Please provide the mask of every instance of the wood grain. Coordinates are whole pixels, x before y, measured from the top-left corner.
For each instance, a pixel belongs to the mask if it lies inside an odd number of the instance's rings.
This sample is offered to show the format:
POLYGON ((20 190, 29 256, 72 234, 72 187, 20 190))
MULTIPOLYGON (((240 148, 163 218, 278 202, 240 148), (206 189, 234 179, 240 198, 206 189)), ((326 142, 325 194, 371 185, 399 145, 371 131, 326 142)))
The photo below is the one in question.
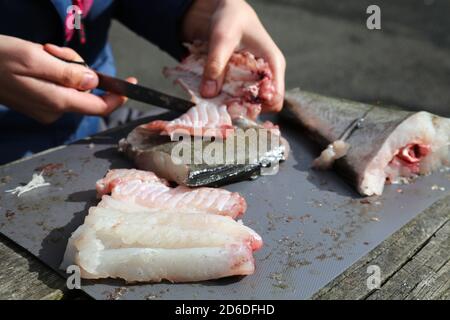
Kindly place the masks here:
POLYGON ((13 299, 17 300, 26 299, 61 299, 64 295, 65 287, 65 280, 49 268, 42 264, 39 260, 23 249, 16 245, 6 238, 2 236, 0 238, 0 299, 13 299))
POLYGON ((447 299, 450 295, 450 269, 449 265, 450 253, 450 196, 437 202, 419 215, 342 274, 314 295, 312 299, 447 299), (367 268, 370 264, 380 266, 382 280, 380 289, 369 290, 366 283, 368 277, 367 268))

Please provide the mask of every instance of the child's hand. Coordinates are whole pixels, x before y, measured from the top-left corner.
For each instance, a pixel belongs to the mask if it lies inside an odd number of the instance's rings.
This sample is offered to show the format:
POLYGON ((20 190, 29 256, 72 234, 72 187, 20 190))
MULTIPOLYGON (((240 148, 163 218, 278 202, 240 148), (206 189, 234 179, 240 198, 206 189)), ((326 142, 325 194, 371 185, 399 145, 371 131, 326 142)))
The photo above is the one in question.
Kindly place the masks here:
MULTIPOLYGON (((82 61, 81 57, 71 49, 48 44, 44 46, 17 38, 8 36, 0 35, 0 103, 5 105, 14 110, 22 113, 42 123, 48 124, 55 121, 66 112, 74 112, 93 115, 107 115, 125 102, 126 98, 107 92, 102 98, 88 92, 98 86, 98 79, 95 73, 87 67, 75 64, 71 64, 55 58, 55 56, 69 60, 82 61)), ((136 82, 135 78, 129 78, 130 82, 136 82)))
POLYGON ((201 91, 202 95, 206 97, 213 97, 220 92, 227 64, 231 55, 237 48, 246 50, 266 60, 269 64, 273 72, 277 94, 269 105, 263 105, 263 111, 280 111, 282 107, 284 94, 284 80, 286 63, 283 54, 271 38, 261 23, 253 9, 244 0, 194 0, 183 21, 182 30, 183 41, 205 40, 209 42, 209 50, 208 59, 204 74, 201 91))

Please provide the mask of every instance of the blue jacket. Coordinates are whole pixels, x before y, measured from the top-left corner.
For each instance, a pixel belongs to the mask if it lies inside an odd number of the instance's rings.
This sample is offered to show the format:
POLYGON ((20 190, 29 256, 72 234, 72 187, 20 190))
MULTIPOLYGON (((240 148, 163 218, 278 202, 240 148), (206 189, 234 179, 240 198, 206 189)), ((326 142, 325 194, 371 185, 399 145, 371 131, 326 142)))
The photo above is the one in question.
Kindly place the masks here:
MULTIPOLYGON (((38 43, 52 43, 57 45, 70 47, 77 51, 92 68, 108 74, 114 74, 115 70, 113 56, 108 41, 108 32, 111 20, 115 18, 136 33, 159 46, 163 50, 175 57, 180 58, 184 52, 179 37, 178 31, 181 18, 192 0, 95 0, 93 5, 88 14, 83 20, 86 37, 86 44, 81 44, 77 33, 73 36, 69 43, 65 43, 65 31, 64 24, 67 9, 73 2, 69 0, 54 0, 50 1, 42 0, 0 0, 0 34, 8 35, 38 43)), ((66 114, 52 125, 43 125, 26 116, 0 105, 0 165, 30 154, 79 139, 98 131, 100 118, 96 117, 73 114, 66 114)))

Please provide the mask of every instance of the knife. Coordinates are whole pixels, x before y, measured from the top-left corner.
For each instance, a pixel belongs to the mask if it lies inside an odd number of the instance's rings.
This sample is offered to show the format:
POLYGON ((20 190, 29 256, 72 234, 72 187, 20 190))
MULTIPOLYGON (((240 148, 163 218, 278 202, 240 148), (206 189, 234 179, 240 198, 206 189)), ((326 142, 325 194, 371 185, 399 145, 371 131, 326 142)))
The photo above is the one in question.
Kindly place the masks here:
MULTIPOLYGON (((131 99, 174 111, 185 112, 195 105, 193 102, 179 98, 139 85, 130 83, 124 80, 101 73, 94 70, 93 71, 97 74, 99 81, 97 88, 127 97, 131 99)), ((79 61, 75 61, 58 58, 63 61, 70 63, 74 63, 88 67, 86 63, 79 61)))

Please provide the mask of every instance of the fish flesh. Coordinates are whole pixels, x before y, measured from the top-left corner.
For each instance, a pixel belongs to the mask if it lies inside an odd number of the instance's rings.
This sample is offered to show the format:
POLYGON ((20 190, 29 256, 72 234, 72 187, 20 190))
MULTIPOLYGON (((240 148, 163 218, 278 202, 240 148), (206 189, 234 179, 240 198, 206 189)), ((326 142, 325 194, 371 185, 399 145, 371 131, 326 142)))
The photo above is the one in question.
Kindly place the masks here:
POLYGON ((115 186, 131 181, 137 180, 143 182, 153 182, 163 184, 167 186, 168 182, 165 180, 160 178, 152 172, 133 169, 114 169, 108 171, 104 178, 101 179, 96 182, 96 189, 98 197, 111 193, 115 186))
MULTIPOLYGON (((149 191, 152 187, 175 189, 170 187, 153 173, 131 169, 110 170, 105 177, 97 182, 97 189, 102 198, 98 205, 90 208, 83 224, 70 237, 61 266, 63 270, 74 263, 80 268, 81 276, 86 279, 120 278, 130 282, 159 282, 165 280, 173 282, 187 282, 208 280, 237 275, 251 275, 255 269, 253 251, 261 249, 263 243, 261 237, 252 229, 233 219, 231 215, 224 214, 226 208, 233 210, 237 200, 246 202, 239 194, 217 189, 221 195, 220 206, 214 201, 204 198, 201 194, 211 194, 215 189, 205 188, 190 190, 184 187, 183 193, 176 192, 174 197, 165 198, 162 192, 163 201, 154 200, 160 198, 161 194, 150 201, 145 197, 155 191, 149 191), (184 201, 185 195, 197 197, 202 201, 184 201), (134 185, 145 186, 149 188, 133 189, 134 185), (135 201, 140 197, 144 197, 148 201, 135 201)), ((240 210, 246 210, 241 205, 240 210)))
POLYGON ((377 106, 323 96, 298 89, 293 89, 286 93, 282 117, 300 124, 308 131, 311 137, 325 149, 319 158, 314 161, 314 166, 320 168, 328 168, 332 166, 352 184, 363 195, 382 195, 385 183, 406 183, 420 175, 428 174, 442 167, 450 165, 450 120, 424 111, 414 112, 377 106))
MULTIPOLYGON (((226 190, 217 188, 207 188, 207 187, 192 189, 183 186, 179 186, 174 188, 170 187, 164 179, 160 179, 152 172, 133 169, 115 169, 108 172, 105 177, 97 182, 97 192, 99 197, 111 192, 111 198, 115 200, 124 201, 135 204, 141 207, 155 208, 180 212, 192 211, 209 214, 214 214, 228 216, 235 218, 243 214, 246 210, 247 205, 245 200, 240 194, 226 190)), ((107 196, 102 202, 111 202, 107 196)))
MULTIPOLYGON (((255 267, 251 248, 245 244, 232 242, 219 246, 192 247, 188 244, 184 247, 179 248, 151 247, 144 244, 121 246, 115 246, 110 243, 104 244, 93 226, 83 226, 76 230, 69 241, 61 268, 65 269, 70 265, 77 264, 80 268, 80 276, 85 279, 120 278, 130 282, 159 282, 163 280, 174 282, 188 282, 209 280, 236 275, 249 275, 254 273, 255 267)), ((139 224, 131 224, 132 231, 143 231, 139 224)), ((195 236, 203 238, 209 234, 200 232, 195 236)), ((157 237, 159 233, 150 231, 150 236, 157 237)))
POLYGON ((260 113, 262 103, 270 103, 275 94, 275 88, 272 73, 267 62, 246 51, 237 52, 233 53, 229 60, 221 92, 218 96, 212 99, 202 98, 199 92, 200 85, 207 57, 207 43, 201 43, 187 44, 190 54, 179 65, 173 68, 164 68, 163 74, 182 86, 190 95, 192 100, 196 105, 183 115, 171 121, 156 120, 147 124, 147 129, 157 131, 171 136, 178 132, 187 133, 191 135, 210 136, 225 138, 234 131, 233 121, 238 119, 245 118, 255 121, 260 113))
POLYGON ((158 282, 165 280, 176 282, 186 282, 207 280, 236 275, 249 275, 255 271, 253 251, 262 248, 262 239, 255 231, 243 225, 242 221, 235 221, 232 217, 236 214, 223 214, 228 210, 234 211, 237 203, 241 212, 245 211, 245 200, 238 194, 219 189, 203 188, 193 190, 170 188, 164 180, 157 177, 154 173, 130 169, 110 170, 105 177, 96 183, 97 190, 102 199, 98 206, 90 208, 83 224, 74 232, 69 240, 61 266, 62 270, 73 264, 80 266, 81 276, 86 279, 117 278, 124 279, 128 282, 158 282), (165 189, 178 190, 170 197, 163 197, 165 189), (157 195, 150 201, 148 195, 157 195), (138 203, 140 197, 146 200, 138 203))
POLYGON ((100 207, 91 207, 83 225, 95 228, 97 237, 106 247, 147 247, 173 249, 188 247, 199 247, 220 246, 235 242, 244 243, 254 250, 262 248, 262 240, 253 230, 236 221, 230 217, 211 214, 204 214, 196 212, 185 212, 161 209, 157 211, 143 211, 131 213, 100 207))
POLYGON ((182 86, 191 96, 196 105, 174 120, 155 120, 137 127, 125 138, 119 142, 119 150, 132 160, 138 169, 153 171, 160 177, 181 185, 192 187, 212 185, 217 186, 235 181, 257 177, 265 167, 278 168, 278 163, 285 160, 288 156, 289 148, 287 141, 282 137, 278 126, 269 121, 259 122, 257 118, 261 111, 262 104, 269 103, 276 93, 271 70, 264 60, 244 51, 234 53, 229 61, 221 93, 216 98, 206 99, 201 97, 199 90, 207 55, 205 43, 188 45, 191 54, 175 68, 164 68, 164 74, 182 86), (174 153, 179 149, 181 139, 189 151, 183 152, 183 161, 179 161, 174 153), (215 156, 213 161, 206 160, 203 151, 215 150, 224 156, 215 156), (258 141, 247 142, 249 133, 258 141), (256 149, 256 156, 250 151, 256 149))

